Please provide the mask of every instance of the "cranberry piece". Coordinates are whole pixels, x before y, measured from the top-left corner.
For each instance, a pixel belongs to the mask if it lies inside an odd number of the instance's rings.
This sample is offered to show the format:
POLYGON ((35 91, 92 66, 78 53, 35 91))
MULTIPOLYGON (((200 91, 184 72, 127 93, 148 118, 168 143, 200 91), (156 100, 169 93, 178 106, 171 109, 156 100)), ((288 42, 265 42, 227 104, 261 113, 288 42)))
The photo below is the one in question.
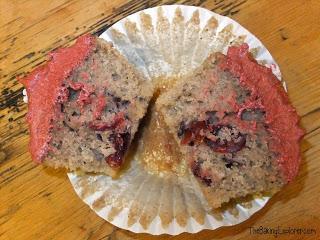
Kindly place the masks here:
POLYGON ((201 169, 200 167, 201 163, 200 161, 196 161, 192 163, 191 166, 192 174, 193 172, 194 176, 199 177, 201 176, 201 169))
POLYGON ((116 116, 115 116, 113 121, 114 121, 113 125, 117 130, 121 131, 123 131, 121 130, 125 128, 125 124, 126 120, 124 120, 129 118, 123 114, 125 113, 121 112, 118 112, 120 113, 116 114, 116 116))
POLYGON ((182 140, 181 139, 181 144, 185 145, 186 144, 190 144, 188 143, 192 142, 192 138, 193 136, 192 132, 188 130, 189 131, 186 131, 182 140))
POLYGON ((126 133, 114 133, 109 136, 109 141, 111 141, 114 145, 116 152, 110 155, 106 158, 106 161, 110 167, 116 168, 121 166, 123 159, 124 156, 129 146, 131 135, 129 132, 124 132, 126 133))
MULTIPOLYGON (((181 122, 179 127, 178 136, 182 136, 181 144, 185 145, 187 144, 191 146, 198 145, 203 142, 207 144, 213 151, 221 153, 234 153, 239 151, 245 146, 246 142, 246 136, 241 133, 237 133, 235 136, 233 132, 231 135, 231 140, 222 139, 212 140, 206 137, 205 133, 209 132, 214 135, 218 136, 220 131, 223 129, 228 129, 232 133, 233 128, 232 126, 219 124, 217 125, 213 125, 208 121, 193 121, 186 127, 184 122, 181 122)), ((216 113, 210 113, 213 115, 216 113)))
POLYGON ((116 168, 120 167, 122 162, 122 157, 124 156, 121 156, 119 152, 115 152, 114 154, 109 155, 106 159, 106 161, 110 167, 115 168, 116 168))
POLYGON ((199 144, 202 142, 204 137, 203 132, 204 131, 208 128, 208 124, 207 126, 206 121, 194 121, 190 123, 188 127, 184 129, 184 135, 181 141, 181 144, 188 144, 192 142, 192 146, 194 143, 199 144))

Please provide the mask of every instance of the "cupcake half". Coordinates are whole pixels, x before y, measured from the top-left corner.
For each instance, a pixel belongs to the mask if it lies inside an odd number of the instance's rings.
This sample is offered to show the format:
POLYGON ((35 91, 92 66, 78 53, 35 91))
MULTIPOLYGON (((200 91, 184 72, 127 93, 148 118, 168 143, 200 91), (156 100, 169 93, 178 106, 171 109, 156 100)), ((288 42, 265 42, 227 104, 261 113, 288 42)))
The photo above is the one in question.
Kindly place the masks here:
POLYGON ((79 38, 73 46, 57 50, 50 55, 51 59, 44 65, 36 69, 20 81, 26 86, 28 101, 28 113, 27 118, 31 135, 30 144, 30 150, 32 157, 35 162, 55 167, 63 167, 73 170, 79 169, 86 172, 100 172, 115 175, 122 165, 127 151, 137 129, 140 120, 145 113, 152 92, 149 84, 146 79, 131 66, 123 56, 108 43, 91 35, 86 35, 79 38))
POLYGON ((230 199, 244 197, 250 194, 278 191, 282 186, 293 179, 298 171, 300 159, 299 141, 304 132, 298 127, 298 115, 289 102, 288 98, 281 84, 269 68, 259 65, 248 51, 248 45, 244 44, 237 47, 229 47, 227 56, 220 53, 210 55, 204 63, 196 71, 180 80, 174 87, 160 96, 157 102, 157 107, 161 111, 167 125, 178 143, 183 156, 187 159, 190 171, 197 180, 210 205, 215 208, 219 207, 230 199))

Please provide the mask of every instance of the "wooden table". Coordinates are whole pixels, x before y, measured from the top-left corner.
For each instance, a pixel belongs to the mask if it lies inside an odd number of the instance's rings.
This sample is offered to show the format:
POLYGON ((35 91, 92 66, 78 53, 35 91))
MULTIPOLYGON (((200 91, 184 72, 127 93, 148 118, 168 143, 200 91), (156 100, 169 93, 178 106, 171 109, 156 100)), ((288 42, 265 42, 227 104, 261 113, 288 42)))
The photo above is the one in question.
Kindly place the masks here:
POLYGON ((26 106, 22 101, 22 85, 18 83, 16 76, 27 72, 45 61, 46 54, 51 50, 70 43, 78 36, 86 32, 101 32, 113 23, 129 14, 148 7, 164 4, 171 4, 175 1, 126 1, 120 0, 72 1, 56 0, 52 1, 38 0, 20 1, 0 0, 0 80, 1 91, 0 116, 0 171, 0 239, 122 239, 247 239, 274 239, 273 235, 257 235, 250 233, 250 227, 313 228, 317 235, 297 234, 278 235, 278 239, 320 239, 320 90, 320 1, 290 0, 263 0, 213 1, 193 0, 179 1, 178 3, 192 5, 200 5, 221 14, 230 16, 260 38, 270 51, 281 67, 284 79, 288 85, 290 99, 302 117, 301 122, 307 133, 302 144, 303 159, 299 175, 295 181, 273 197, 266 207, 242 224, 232 227, 227 227, 212 231, 203 231, 197 234, 183 234, 173 237, 166 235, 156 237, 146 234, 136 234, 118 229, 99 217, 84 204, 75 194, 64 172, 57 172, 35 164, 31 161, 27 146, 29 138, 25 120, 26 106))

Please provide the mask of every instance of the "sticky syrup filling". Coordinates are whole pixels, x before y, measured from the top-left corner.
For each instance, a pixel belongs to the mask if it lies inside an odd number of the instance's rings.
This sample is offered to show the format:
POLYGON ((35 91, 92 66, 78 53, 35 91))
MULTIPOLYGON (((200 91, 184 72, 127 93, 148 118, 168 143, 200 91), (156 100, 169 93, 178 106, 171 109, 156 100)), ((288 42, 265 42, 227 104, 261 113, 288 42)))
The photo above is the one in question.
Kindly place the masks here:
POLYGON ((142 123, 143 127, 141 130, 141 137, 138 144, 137 155, 139 161, 147 171, 153 174, 172 173, 178 175, 183 175, 186 171, 185 161, 183 161, 183 157, 179 150, 179 147, 173 135, 169 130, 161 113, 157 108, 157 98, 168 89, 173 86, 177 79, 175 78, 157 78, 155 86, 156 90, 148 109, 147 114, 142 123))

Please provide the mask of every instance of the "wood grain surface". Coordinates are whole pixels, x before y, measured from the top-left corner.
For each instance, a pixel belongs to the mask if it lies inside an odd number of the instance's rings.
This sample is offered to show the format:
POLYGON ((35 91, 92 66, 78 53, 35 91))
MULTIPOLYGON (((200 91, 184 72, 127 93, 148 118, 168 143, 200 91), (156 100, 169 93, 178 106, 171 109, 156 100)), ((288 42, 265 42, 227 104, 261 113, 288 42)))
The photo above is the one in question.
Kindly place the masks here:
POLYGON ((230 1, 226 0, 208 1, 196 0, 176 1, 148 1, 98 0, 94 1, 38 0, 0 0, 0 129, 0 239, 107 239, 111 240, 152 239, 156 240, 171 239, 275 239, 274 234, 253 234, 251 227, 310 228, 316 230, 310 234, 296 233, 278 235, 277 239, 320 239, 320 63, 320 0, 244 0, 230 1), (29 138, 25 118, 27 107, 22 101, 22 85, 18 83, 16 76, 24 74, 45 61, 47 53, 53 49, 70 44, 80 35, 87 32, 100 33, 115 22, 129 14, 148 7, 174 3, 193 5, 200 5, 221 14, 230 16, 262 40, 279 64, 288 87, 290 99, 302 118, 301 123, 306 132, 302 145, 303 159, 299 175, 295 181, 273 197, 265 208, 245 222, 236 226, 223 228, 213 231, 205 231, 195 234, 183 234, 176 236, 153 236, 146 234, 136 234, 116 228, 96 215, 75 194, 64 171, 55 171, 33 164, 27 147, 29 138))

